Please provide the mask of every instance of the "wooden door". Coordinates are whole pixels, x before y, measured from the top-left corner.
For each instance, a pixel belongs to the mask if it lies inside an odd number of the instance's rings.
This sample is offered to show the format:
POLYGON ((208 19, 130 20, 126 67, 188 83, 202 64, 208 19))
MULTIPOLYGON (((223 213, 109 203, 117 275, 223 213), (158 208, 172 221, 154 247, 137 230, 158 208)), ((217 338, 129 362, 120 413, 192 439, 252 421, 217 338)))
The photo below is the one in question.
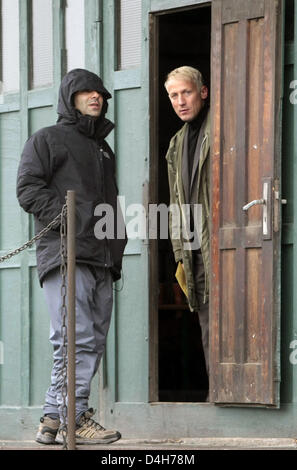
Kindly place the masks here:
POLYGON ((279 364, 279 321, 280 301, 279 297, 280 233, 280 149, 282 50, 282 0, 212 0, 212 153, 212 231, 211 254, 211 323, 210 334, 211 346, 210 401, 220 404, 263 406, 278 406, 279 364))

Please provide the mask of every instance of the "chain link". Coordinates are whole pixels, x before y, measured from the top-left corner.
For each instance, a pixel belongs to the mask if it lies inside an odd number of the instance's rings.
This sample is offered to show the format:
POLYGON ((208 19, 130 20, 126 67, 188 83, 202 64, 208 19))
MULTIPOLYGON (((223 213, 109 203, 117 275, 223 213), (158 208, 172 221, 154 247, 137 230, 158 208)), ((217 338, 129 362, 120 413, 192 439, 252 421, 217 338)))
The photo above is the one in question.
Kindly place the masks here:
POLYGON ((60 224, 62 216, 63 218, 67 212, 67 204, 65 204, 62 209, 61 213, 53 219, 53 221, 48 224, 48 226, 43 229, 36 235, 30 240, 18 248, 8 253, 1 257, 0 258, 0 263, 5 261, 25 250, 31 247, 36 241, 40 239, 51 230, 55 228, 60 224))
POLYGON ((67 197, 66 202, 63 206, 60 214, 57 216, 43 229, 30 240, 18 248, 0 257, 0 263, 9 259, 14 256, 31 247, 34 243, 60 224, 60 252, 61 260, 60 271, 62 280, 61 285, 62 309, 61 307, 62 323, 61 333, 63 341, 62 348, 62 367, 61 371, 62 381, 62 419, 64 428, 62 432, 63 436, 63 449, 68 449, 67 442, 67 424, 66 426, 67 416, 67 327, 66 323, 67 313, 66 299, 67 293, 67 286, 66 282, 67 276, 67 218, 66 220, 67 212, 67 197))

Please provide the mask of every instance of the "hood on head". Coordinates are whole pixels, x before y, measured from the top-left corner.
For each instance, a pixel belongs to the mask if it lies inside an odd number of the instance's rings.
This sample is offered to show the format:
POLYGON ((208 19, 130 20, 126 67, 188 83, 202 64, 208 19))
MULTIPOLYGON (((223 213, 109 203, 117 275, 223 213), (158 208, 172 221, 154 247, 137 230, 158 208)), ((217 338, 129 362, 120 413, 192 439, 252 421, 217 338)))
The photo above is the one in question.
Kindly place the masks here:
POLYGON ((94 73, 84 69, 73 69, 63 77, 60 87, 58 105, 57 111, 60 116, 72 120, 76 120, 76 111, 74 107, 73 98, 74 93, 80 91, 89 90, 96 91, 102 95, 106 104, 105 111, 107 108, 107 100, 111 98, 111 95, 103 85, 103 83, 99 76, 94 73))

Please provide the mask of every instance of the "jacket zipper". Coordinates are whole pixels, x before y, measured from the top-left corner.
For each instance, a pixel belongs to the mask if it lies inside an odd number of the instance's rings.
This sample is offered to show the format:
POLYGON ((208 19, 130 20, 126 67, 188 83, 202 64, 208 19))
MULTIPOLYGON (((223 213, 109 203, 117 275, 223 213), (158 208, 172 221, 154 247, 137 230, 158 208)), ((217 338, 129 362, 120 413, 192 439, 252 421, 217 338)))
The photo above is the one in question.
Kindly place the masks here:
MULTIPOLYGON (((103 149, 101 145, 99 145, 99 160, 100 170, 101 180, 100 185, 102 189, 102 195, 104 203, 105 203, 105 189, 104 174, 103 155, 103 149)), ((107 249, 109 253, 110 258, 111 256, 110 249, 108 239, 106 238, 104 239, 105 243, 104 260, 104 265, 106 269, 108 265, 107 260, 107 249)))

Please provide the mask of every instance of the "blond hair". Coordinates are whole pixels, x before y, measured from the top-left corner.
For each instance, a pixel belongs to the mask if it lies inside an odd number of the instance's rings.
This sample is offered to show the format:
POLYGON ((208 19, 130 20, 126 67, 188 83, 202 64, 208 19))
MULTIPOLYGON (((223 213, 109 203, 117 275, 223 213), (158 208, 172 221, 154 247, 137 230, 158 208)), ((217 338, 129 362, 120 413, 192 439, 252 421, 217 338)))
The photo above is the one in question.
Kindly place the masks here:
POLYGON ((197 88, 199 92, 200 90, 203 85, 203 79, 202 75, 200 71, 190 66, 181 66, 171 71, 167 76, 164 85, 167 91, 168 82, 172 79, 183 79, 191 82, 197 85, 197 88))

